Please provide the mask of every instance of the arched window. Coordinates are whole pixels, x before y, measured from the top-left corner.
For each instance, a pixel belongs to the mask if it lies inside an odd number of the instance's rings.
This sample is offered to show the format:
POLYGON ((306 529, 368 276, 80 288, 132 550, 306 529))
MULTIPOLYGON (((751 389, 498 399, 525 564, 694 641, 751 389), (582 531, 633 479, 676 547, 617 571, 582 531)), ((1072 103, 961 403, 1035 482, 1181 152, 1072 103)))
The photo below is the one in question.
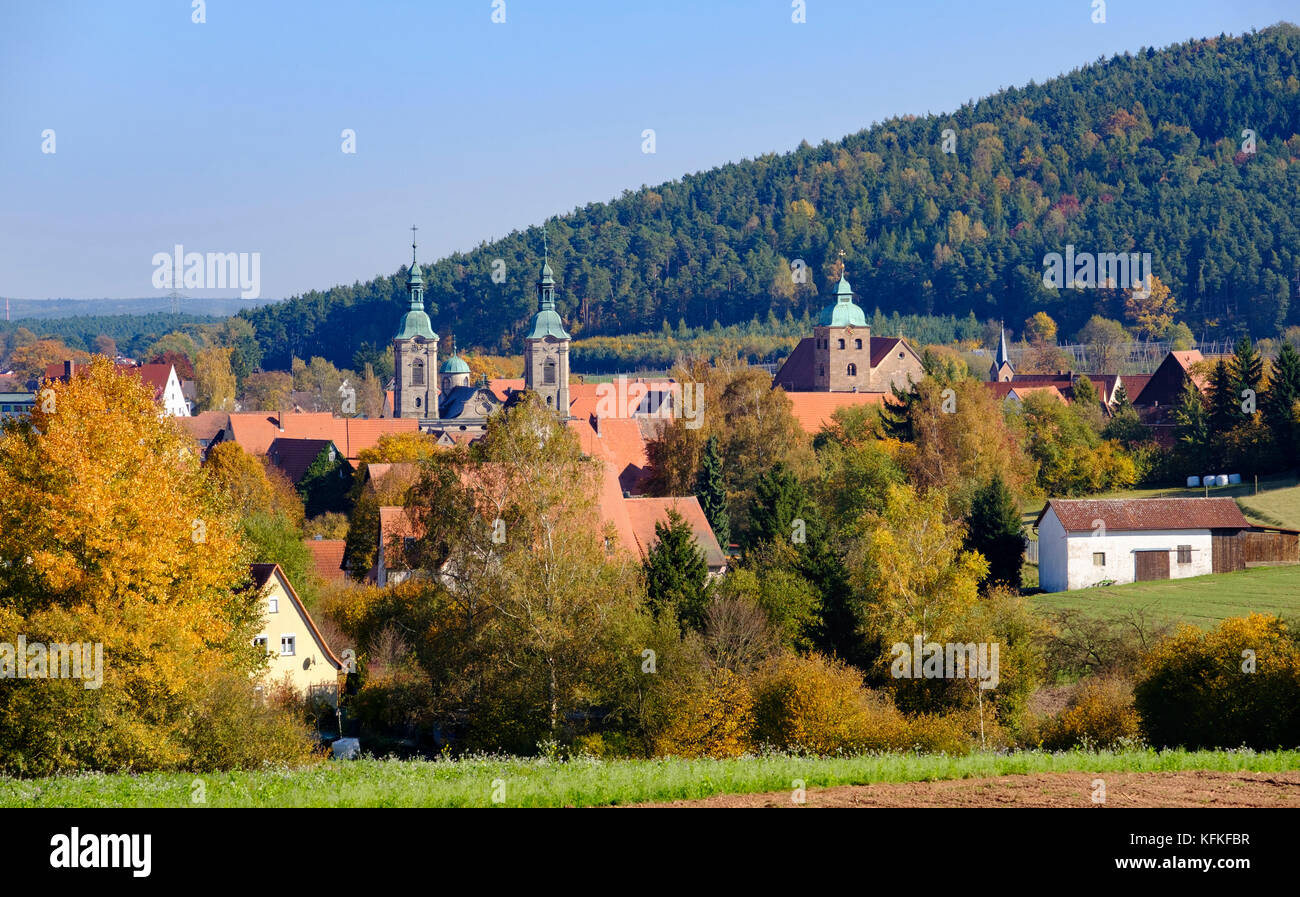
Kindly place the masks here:
POLYGON ((412 364, 411 373, 411 381, 412 385, 419 386, 424 385, 424 363, 422 359, 415 359, 412 364))
POLYGON ((838 339, 838 348, 842 350, 845 349, 846 344, 844 339, 838 339))
POLYGON ((855 339, 855 348, 859 350, 863 349, 863 343, 861 339, 855 339))
POLYGON ((546 385, 554 385, 557 379, 556 372, 556 362, 554 358, 550 358, 545 361, 543 367, 543 383, 546 385))
POLYGON ((851 377, 856 377, 857 373, 857 368, 856 364, 851 363, 847 365, 847 375, 851 377))

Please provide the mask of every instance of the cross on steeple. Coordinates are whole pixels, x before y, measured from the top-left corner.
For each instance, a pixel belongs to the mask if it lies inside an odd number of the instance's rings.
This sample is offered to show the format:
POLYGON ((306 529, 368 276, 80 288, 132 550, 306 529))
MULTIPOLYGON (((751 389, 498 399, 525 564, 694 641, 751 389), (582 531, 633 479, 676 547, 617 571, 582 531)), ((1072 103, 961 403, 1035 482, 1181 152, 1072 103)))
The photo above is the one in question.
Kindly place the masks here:
POLYGON ((413 225, 411 228, 413 235, 412 249, 413 251, 413 265, 415 264, 416 256, 416 250, 417 246, 416 241, 416 232, 418 229, 418 227, 413 225))
POLYGON ((548 255, 549 251, 548 242, 548 233, 545 221, 543 224, 544 252, 544 263, 548 261, 548 255))

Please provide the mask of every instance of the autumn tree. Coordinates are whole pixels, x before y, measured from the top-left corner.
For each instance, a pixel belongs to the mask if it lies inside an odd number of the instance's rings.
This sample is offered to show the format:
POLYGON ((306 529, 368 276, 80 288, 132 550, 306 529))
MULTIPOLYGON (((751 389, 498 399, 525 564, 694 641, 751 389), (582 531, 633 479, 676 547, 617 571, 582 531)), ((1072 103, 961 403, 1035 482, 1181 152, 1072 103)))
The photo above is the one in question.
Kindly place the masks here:
POLYGON ((1177 311, 1177 304, 1169 287, 1153 274, 1148 274, 1147 282, 1130 288, 1125 304, 1125 316, 1144 339, 1156 339, 1163 335, 1170 326, 1177 311))
POLYGON ((94 350, 96 354, 102 355, 110 359, 114 359, 118 353, 116 341, 111 337, 104 334, 99 334, 94 341, 94 350))
POLYGON ((195 376, 197 400, 201 410, 215 410, 224 411, 233 410, 236 390, 236 380, 230 366, 231 349, 213 346, 198 353, 195 376))
POLYGON ((302 731, 291 720, 257 711, 252 687, 266 657, 251 641, 262 625, 260 596, 250 589, 246 555, 236 516, 201 470, 190 437, 158 413, 151 390, 101 357, 69 383, 53 383, 53 404, 38 403, 30 419, 6 421, 0 443, 0 641, 95 643, 103 645, 102 685, 94 689, 70 679, 32 679, 0 690, 0 766, 25 776, 77 769, 198 769, 301 760, 307 753, 302 731))
POLYGON ((245 411, 273 411, 286 410, 293 387, 293 378, 283 371, 254 372, 244 378, 241 405, 245 411))

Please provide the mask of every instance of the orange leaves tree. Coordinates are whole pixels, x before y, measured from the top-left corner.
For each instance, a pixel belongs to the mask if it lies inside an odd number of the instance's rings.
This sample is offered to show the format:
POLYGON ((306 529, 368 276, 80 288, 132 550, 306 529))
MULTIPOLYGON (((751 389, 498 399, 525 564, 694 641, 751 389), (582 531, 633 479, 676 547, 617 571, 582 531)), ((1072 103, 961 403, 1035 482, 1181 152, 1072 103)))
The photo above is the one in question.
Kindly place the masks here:
POLYGON ((0 767, 24 775, 79 768, 206 768, 254 763, 266 756, 301 757, 302 737, 285 719, 253 706, 253 679, 264 660, 250 642, 260 626, 260 600, 247 585, 246 559, 235 516, 202 472, 191 441, 170 420, 161 417, 150 392, 135 378, 118 374, 109 360, 97 359, 69 383, 47 383, 30 418, 8 420, 0 437, 0 643, 102 643, 102 684, 92 689, 83 680, 54 678, 0 679, 0 767))

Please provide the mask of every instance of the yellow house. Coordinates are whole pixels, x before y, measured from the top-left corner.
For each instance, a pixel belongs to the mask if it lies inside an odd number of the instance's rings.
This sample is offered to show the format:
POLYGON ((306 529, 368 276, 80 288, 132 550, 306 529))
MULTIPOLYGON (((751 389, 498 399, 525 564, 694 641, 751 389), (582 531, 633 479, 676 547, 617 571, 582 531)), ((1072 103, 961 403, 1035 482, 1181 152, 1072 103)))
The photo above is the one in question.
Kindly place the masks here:
POLYGON ((272 683, 290 682, 303 696, 324 696, 333 704, 337 703, 339 677, 344 665, 326 643, 311 617, 278 564, 257 563, 250 566, 254 583, 263 599, 264 625, 254 642, 264 647, 270 658, 266 681, 272 683))

